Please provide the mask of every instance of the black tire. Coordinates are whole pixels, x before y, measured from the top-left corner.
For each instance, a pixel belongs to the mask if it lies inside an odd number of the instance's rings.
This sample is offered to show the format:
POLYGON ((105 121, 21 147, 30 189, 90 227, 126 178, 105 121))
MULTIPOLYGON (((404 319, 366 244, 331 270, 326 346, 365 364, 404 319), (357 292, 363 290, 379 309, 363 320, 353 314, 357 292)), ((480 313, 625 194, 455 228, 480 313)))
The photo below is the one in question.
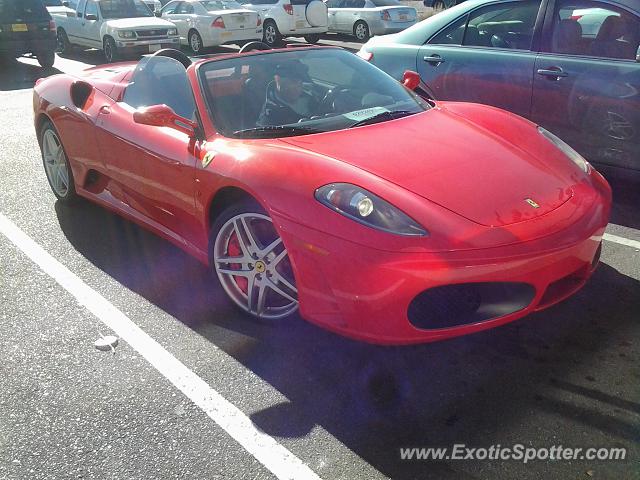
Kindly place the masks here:
POLYGON ((57 32, 57 40, 58 52, 62 55, 68 54, 71 51, 72 47, 65 30, 60 27, 57 32))
POLYGON ((43 68, 47 69, 52 68, 55 62, 55 51, 49 51, 37 53, 36 57, 38 62, 43 68))
POLYGON ((359 20, 354 25, 353 29, 353 33, 356 38, 359 42, 366 42, 370 37, 370 31, 368 26, 366 22, 359 20))
POLYGON ((320 34, 310 34, 304 36, 305 41, 310 44, 315 44, 319 41, 321 37, 320 34))
POLYGON ((273 48, 281 45, 282 41, 282 37, 274 20, 269 19, 264 22, 263 27, 263 42, 273 48))
POLYGON ((119 53, 117 49, 114 39, 111 37, 105 37, 103 43, 103 52, 107 63, 113 63, 118 61, 119 57, 119 53))
POLYGON ((445 10, 447 8, 445 3, 444 0, 435 0, 433 4, 433 10, 437 12, 445 10))
MULTIPOLYGON (((256 200, 248 198, 224 209, 217 217, 211 226, 209 238, 209 260, 211 272, 218 280, 226 300, 245 315, 258 322, 276 325, 290 318, 297 312, 297 299, 294 306, 276 313, 277 318, 269 318, 270 311, 261 316, 248 309, 246 304, 242 305, 243 301, 248 303, 248 289, 245 296, 238 301, 238 296, 234 299, 234 290, 237 286, 229 283, 229 277, 217 271, 215 258, 216 244, 219 240, 218 248, 225 245, 223 255, 237 257, 237 252, 231 252, 231 241, 225 238, 229 227, 225 227, 231 219, 240 215, 260 215, 269 221, 260 220, 262 228, 271 221, 268 214, 256 200)), ((257 255, 250 261, 254 263, 251 272, 259 277, 271 278, 273 282, 279 283, 279 278, 269 273, 270 268, 268 258, 257 255), (267 264, 267 271, 259 270, 257 263, 267 264)), ((264 246, 272 244, 272 240, 280 236, 272 224, 273 230, 266 229, 271 235, 257 241, 258 245, 264 246)), ((286 280, 295 286, 292 268, 286 276, 286 280)), ((222 262, 227 266, 223 267, 229 271, 232 265, 222 262)), ((279 264, 285 261, 289 262, 287 254, 279 264)), ((291 289, 285 288, 286 293, 293 293, 291 289)), ((284 244, 280 243, 281 247, 284 250, 284 244)), ((230 227, 237 232, 236 227, 230 227)), ((297 297, 297 291, 293 296, 297 297)))
POLYGON ((77 203, 80 198, 77 194, 72 170, 69 164, 68 158, 57 131, 52 123, 47 119, 40 128, 38 136, 45 173, 51 189, 56 197, 62 204, 69 205, 77 203), (46 164, 47 160, 45 157, 45 148, 44 144, 46 135, 48 131, 51 131, 57 140, 64 156, 64 161, 68 175, 68 184, 66 193, 62 194, 55 188, 51 178, 46 164))
POLYGON ((203 42, 201 35, 195 30, 191 30, 188 35, 188 40, 190 48, 194 54, 198 54, 202 53, 203 49, 204 49, 203 42))

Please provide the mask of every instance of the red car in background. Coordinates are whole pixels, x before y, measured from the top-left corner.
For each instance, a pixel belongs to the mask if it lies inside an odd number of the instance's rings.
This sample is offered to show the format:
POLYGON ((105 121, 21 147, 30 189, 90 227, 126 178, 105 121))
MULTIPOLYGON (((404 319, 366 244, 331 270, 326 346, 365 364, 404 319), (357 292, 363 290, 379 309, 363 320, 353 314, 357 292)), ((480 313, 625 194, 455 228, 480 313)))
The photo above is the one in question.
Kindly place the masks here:
POLYGON ((299 310, 303 318, 341 334, 374 343, 403 344, 438 340, 494 327, 555 304, 581 288, 598 264, 602 236, 609 217, 611 194, 608 184, 583 158, 551 133, 513 114, 483 105, 426 101, 411 90, 420 82, 415 73, 406 72, 404 85, 358 57, 338 48, 306 47, 222 55, 193 61, 177 51, 165 50, 136 62, 95 67, 78 76, 58 75, 39 82, 34 90, 35 124, 48 180, 59 202, 72 203, 79 195, 121 214, 180 246, 212 269, 230 300, 249 315, 273 323, 299 310))

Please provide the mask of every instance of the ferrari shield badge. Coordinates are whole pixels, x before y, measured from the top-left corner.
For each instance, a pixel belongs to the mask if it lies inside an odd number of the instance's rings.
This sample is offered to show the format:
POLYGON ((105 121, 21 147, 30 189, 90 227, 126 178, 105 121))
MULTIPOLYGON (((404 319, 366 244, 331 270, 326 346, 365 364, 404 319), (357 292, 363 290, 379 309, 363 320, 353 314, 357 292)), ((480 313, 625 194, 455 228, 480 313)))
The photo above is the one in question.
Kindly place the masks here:
POLYGON ((207 168, 214 158, 216 154, 216 152, 212 151, 208 151, 204 156, 202 160, 202 166, 203 168, 207 168))

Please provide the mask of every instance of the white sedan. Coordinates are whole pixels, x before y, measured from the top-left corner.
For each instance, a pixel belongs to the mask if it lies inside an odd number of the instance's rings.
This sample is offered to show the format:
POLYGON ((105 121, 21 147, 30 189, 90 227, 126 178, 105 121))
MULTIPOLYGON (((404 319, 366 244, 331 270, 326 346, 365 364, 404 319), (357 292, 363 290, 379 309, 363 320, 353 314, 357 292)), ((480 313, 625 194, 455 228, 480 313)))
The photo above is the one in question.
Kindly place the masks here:
POLYGON ((181 44, 188 45, 195 54, 200 53, 203 48, 229 43, 244 43, 250 41, 262 39, 262 22, 258 13, 244 8, 234 0, 174 0, 164 6, 161 12, 162 18, 170 21, 176 25, 180 39, 181 44))

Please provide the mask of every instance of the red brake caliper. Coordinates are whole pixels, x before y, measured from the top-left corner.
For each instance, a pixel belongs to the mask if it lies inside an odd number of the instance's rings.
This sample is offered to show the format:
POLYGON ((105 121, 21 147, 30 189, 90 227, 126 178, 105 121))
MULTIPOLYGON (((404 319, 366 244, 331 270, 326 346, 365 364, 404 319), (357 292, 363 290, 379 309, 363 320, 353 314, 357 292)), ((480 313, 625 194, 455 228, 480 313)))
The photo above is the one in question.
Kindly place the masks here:
MULTIPOLYGON (((237 234, 234 232, 231 237, 228 244, 227 251, 227 256, 233 257, 242 255, 242 251, 238 239, 237 234)), ((239 288, 246 294, 248 289, 248 279, 244 277, 234 276, 234 279, 239 288)), ((243 267, 241 264, 233 263, 229 267, 234 270, 239 270, 243 267)))

